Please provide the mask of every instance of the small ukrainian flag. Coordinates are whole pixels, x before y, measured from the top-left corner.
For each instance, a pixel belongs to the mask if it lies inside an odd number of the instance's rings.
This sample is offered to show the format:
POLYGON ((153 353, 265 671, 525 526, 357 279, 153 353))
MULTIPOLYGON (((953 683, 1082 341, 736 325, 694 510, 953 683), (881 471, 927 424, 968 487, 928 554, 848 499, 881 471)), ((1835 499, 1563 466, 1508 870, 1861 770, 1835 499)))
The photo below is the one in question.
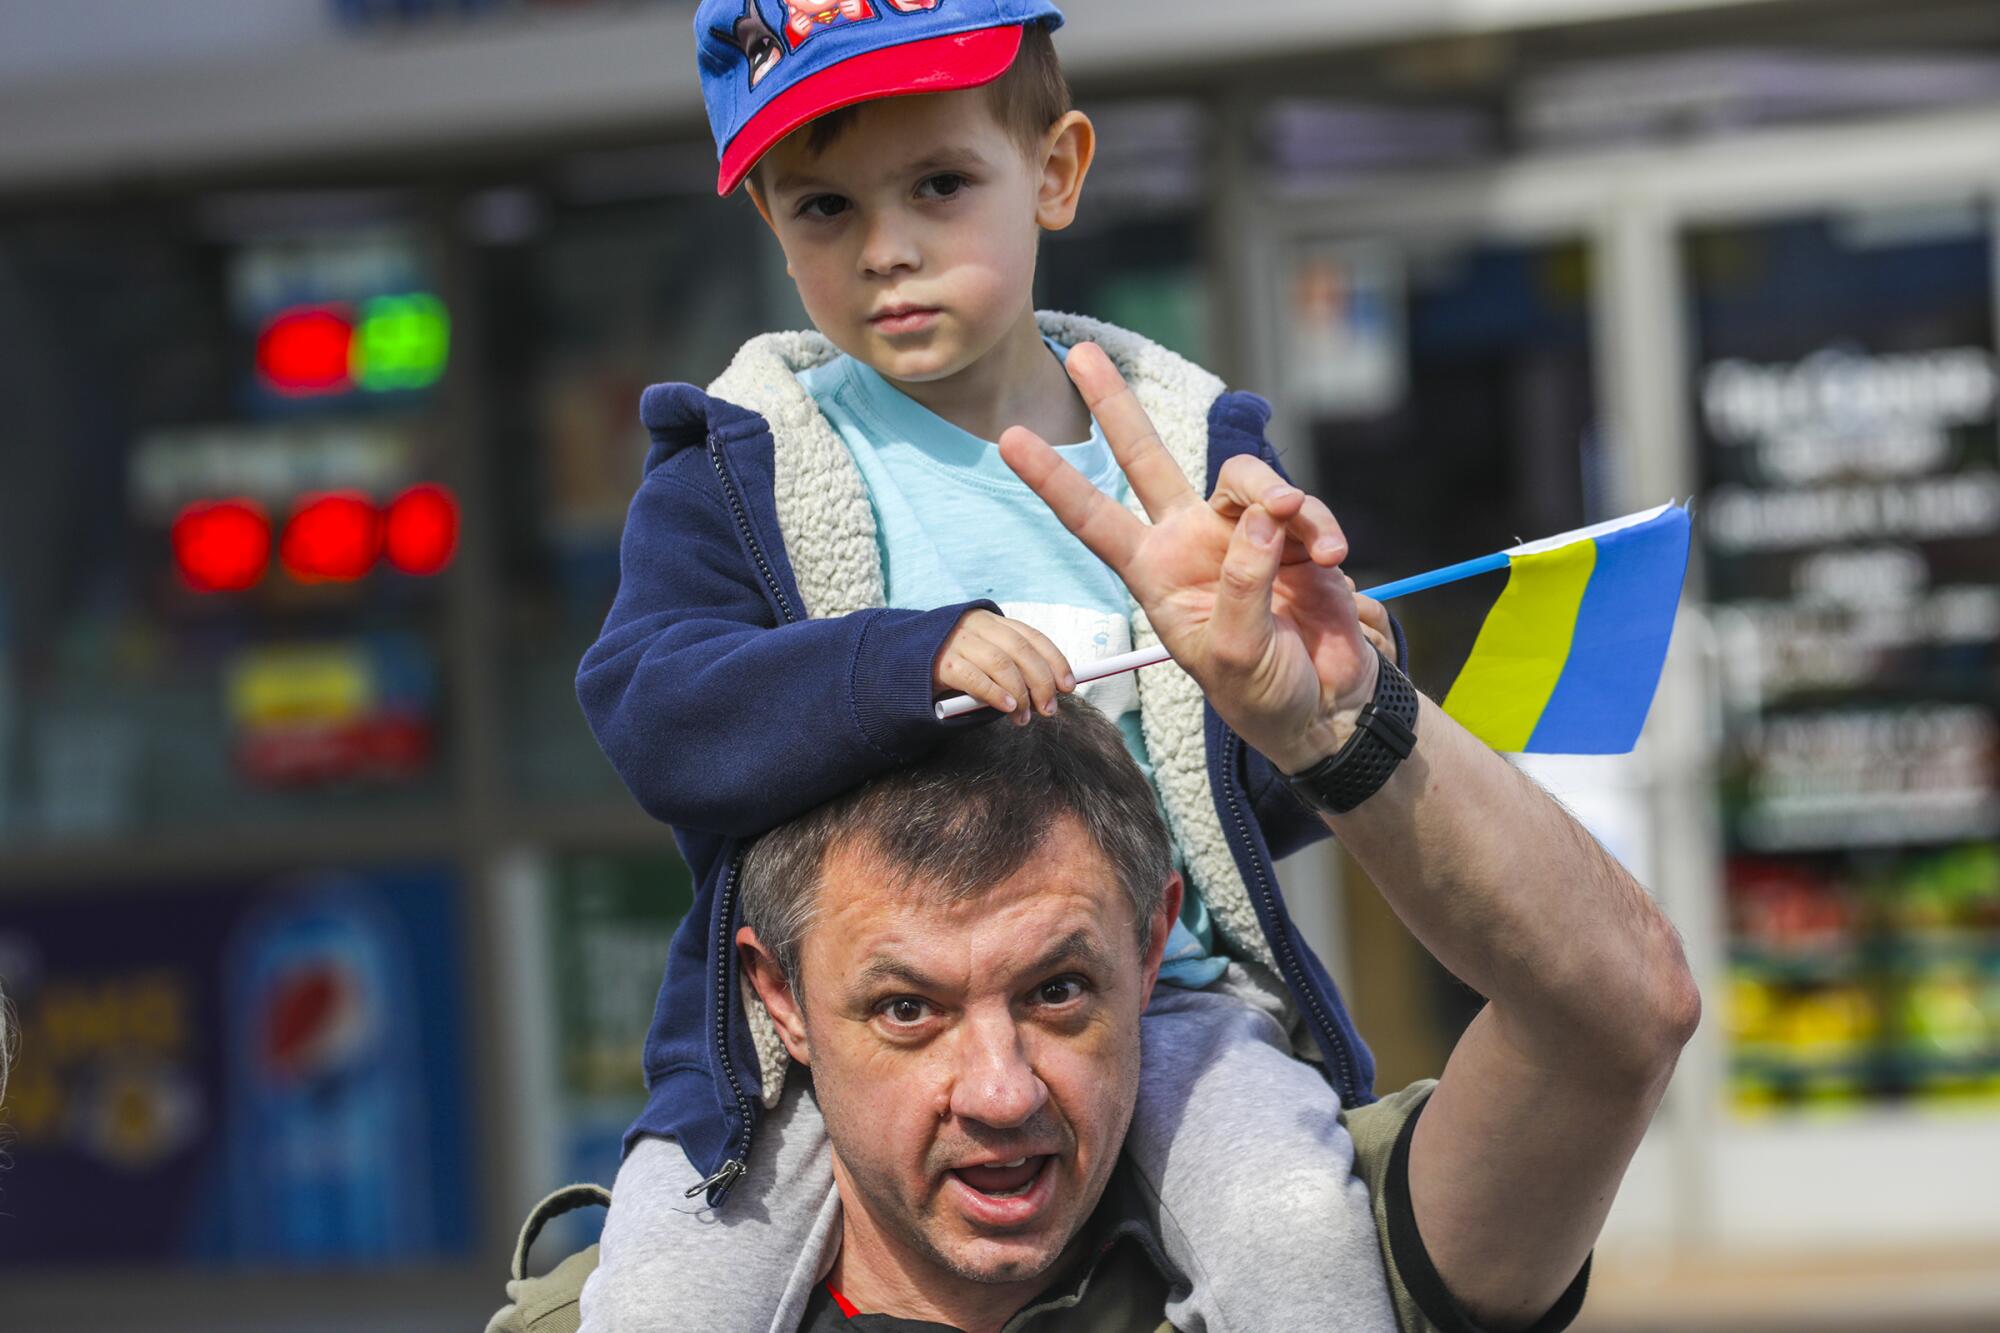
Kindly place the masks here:
POLYGON ((1443 701, 1444 711, 1493 748, 1505 752, 1584 754, 1625 753, 1635 745, 1654 696, 1673 628, 1688 556, 1690 525, 1687 510, 1671 504, 1585 528, 1578 529, 1372 590, 1379 601, 1507 567, 1508 584, 1488 614, 1464 667, 1443 701))
MULTIPOLYGON (((1634 747, 1650 708, 1669 644, 1688 557, 1690 525, 1686 509, 1670 504, 1362 591, 1381 602, 1503 568, 1510 571, 1508 583, 1483 624, 1470 657, 1443 703, 1444 710, 1496 751, 1587 754, 1625 753, 1634 747)), ((1166 647, 1156 644, 1078 669, 1079 683, 1171 660, 1166 647)), ((940 721, 986 707, 970 696, 953 696, 935 706, 940 721)))
POLYGON ((1629 752, 1636 743, 1654 696, 1672 633, 1688 556, 1690 525, 1686 509, 1668 506, 1509 549, 1509 582, 1483 624, 1467 662, 1442 703, 1445 711, 1494 749, 1506 752, 1605 754, 1629 752))

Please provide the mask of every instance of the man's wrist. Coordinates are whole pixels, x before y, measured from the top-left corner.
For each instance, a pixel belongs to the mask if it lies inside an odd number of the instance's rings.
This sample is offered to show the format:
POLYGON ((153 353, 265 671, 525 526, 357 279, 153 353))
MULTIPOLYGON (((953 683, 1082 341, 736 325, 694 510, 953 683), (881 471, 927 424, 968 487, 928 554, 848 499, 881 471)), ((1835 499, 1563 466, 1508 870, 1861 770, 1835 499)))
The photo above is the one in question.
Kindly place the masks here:
POLYGON ((1303 770, 1287 772, 1288 783, 1304 803, 1324 815, 1342 815, 1354 809, 1381 789, 1417 745, 1416 725, 1421 702, 1413 685, 1394 665, 1378 655, 1375 687, 1370 698, 1360 709, 1341 747, 1303 770))
POLYGON ((1288 745, 1279 752, 1266 751, 1266 757, 1287 777, 1304 772, 1341 751, 1350 741, 1363 711, 1376 695, 1382 669, 1388 663, 1378 652, 1368 652, 1362 678, 1329 709, 1316 718, 1288 745))

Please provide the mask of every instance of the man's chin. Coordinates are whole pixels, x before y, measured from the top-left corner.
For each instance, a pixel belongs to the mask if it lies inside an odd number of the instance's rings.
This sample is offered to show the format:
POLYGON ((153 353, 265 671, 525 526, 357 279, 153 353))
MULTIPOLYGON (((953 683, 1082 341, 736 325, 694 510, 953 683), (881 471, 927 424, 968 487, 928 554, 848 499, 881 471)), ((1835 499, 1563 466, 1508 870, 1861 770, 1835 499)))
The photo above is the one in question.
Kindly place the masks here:
POLYGON ((961 1238, 935 1252, 942 1264, 961 1279, 989 1285, 1024 1283, 1043 1278, 1062 1261, 1068 1245, 1066 1236, 1025 1236, 961 1238))
POLYGON ((1069 1178, 1060 1159, 1051 1159, 1028 1188, 1007 1196, 984 1195, 953 1175, 947 1175, 939 1202, 942 1225, 931 1237, 933 1248, 952 1270, 971 1280, 992 1283, 1024 1281, 1042 1275, 1059 1260, 1082 1223, 1069 1205, 1077 1196, 1077 1182, 1069 1178))

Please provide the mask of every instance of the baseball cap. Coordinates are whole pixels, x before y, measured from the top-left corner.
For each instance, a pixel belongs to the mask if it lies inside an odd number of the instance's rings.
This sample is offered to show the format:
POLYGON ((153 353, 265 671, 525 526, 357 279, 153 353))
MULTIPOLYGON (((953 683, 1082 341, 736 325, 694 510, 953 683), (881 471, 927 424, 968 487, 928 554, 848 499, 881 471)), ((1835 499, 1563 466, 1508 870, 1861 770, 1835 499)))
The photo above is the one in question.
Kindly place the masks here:
POLYGON ((763 154, 798 127, 837 108, 889 96, 941 92, 980 86, 1000 77, 1013 64, 1027 23, 1061 26, 1063 16, 1050 0, 702 0, 694 20, 703 97, 719 152, 718 194, 728 195, 763 154))

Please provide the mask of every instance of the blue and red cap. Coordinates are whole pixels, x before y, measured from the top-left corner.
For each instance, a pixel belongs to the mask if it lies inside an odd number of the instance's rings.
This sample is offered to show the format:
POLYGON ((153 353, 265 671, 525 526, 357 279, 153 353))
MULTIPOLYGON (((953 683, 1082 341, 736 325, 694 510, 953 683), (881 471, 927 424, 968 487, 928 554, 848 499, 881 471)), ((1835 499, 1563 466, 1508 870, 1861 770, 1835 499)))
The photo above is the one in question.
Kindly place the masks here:
POLYGON ((942 92, 979 86, 997 79, 1014 63, 1027 23, 1060 26, 1063 17, 1051 0, 702 0, 694 19, 703 96, 719 153, 718 195, 730 194, 761 156, 791 132, 834 109, 889 96, 942 92))

